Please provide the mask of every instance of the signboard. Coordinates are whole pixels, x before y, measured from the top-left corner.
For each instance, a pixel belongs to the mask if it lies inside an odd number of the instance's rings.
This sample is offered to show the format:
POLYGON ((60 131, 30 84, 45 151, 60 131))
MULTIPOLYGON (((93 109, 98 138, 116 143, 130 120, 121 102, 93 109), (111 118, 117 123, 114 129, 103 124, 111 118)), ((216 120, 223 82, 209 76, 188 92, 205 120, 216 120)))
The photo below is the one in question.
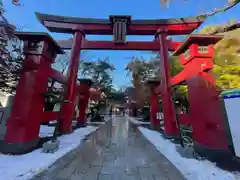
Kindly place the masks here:
POLYGON ((163 113, 162 112, 158 112, 156 115, 158 120, 163 120, 163 113))
POLYGON ((240 91, 239 89, 239 93, 235 93, 227 94, 224 95, 224 100, 226 113, 229 127, 231 135, 233 146, 234 151, 236 156, 240 158, 240 133, 239 129, 240 125, 240 113, 239 109, 240 105, 240 91))

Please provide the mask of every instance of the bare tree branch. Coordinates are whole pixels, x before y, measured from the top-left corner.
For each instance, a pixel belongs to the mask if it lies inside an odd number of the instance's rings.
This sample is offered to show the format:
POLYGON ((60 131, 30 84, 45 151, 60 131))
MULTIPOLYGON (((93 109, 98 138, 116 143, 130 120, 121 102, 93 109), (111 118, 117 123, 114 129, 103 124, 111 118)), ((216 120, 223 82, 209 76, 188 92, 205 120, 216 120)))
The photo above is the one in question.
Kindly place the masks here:
MULTIPOLYGON (((212 16, 216 14, 221 12, 225 12, 230 9, 234 7, 238 4, 240 3, 240 0, 227 0, 228 2, 226 6, 222 8, 217 8, 214 10, 208 13, 206 13, 199 15, 199 17, 202 16, 212 16)), ((166 6, 168 6, 168 5, 171 0, 160 0, 160 3, 166 6)), ((186 1, 188 0, 184 0, 182 1, 186 1)))
POLYGON ((227 6, 222 8, 218 8, 209 13, 203 14, 204 15, 208 16, 212 16, 216 14, 221 12, 225 12, 230 9, 234 7, 238 4, 240 3, 240 0, 230 0, 227 6))

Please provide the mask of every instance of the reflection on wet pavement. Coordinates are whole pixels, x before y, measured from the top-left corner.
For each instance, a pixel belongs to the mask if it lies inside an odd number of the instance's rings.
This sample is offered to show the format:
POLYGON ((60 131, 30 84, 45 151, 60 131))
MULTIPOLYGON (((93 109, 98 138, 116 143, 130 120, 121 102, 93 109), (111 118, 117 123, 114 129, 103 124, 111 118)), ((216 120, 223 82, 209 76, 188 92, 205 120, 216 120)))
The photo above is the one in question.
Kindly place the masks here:
POLYGON ((126 119, 122 117, 113 117, 113 120, 108 122, 108 123, 97 130, 97 132, 88 137, 86 141, 77 149, 70 153, 69 157, 62 160, 66 163, 56 162, 50 169, 34 179, 41 179, 45 180, 49 179, 54 180, 180 180, 184 179, 179 171, 142 136, 136 129, 132 127, 126 119))

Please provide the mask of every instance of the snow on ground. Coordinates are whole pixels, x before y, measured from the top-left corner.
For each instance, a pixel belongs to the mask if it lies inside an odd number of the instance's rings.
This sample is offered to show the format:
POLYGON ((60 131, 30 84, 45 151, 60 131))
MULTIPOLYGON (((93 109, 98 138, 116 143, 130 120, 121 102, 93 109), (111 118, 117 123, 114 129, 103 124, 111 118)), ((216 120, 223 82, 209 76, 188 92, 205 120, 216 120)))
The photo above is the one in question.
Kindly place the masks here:
MULTIPOLYGON (((81 128, 76 130, 71 134, 65 135, 58 138, 60 141, 60 146, 58 151, 52 154, 46 154, 41 152, 42 149, 38 149, 30 153, 23 155, 16 156, 0 154, 0 180, 26 180, 30 179, 35 175, 41 172, 47 168, 64 155, 77 147, 81 144, 81 140, 85 138, 84 137, 97 129, 97 127, 87 126, 89 127, 81 128)), ((41 127, 42 131, 42 136, 48 135, 54 130, 49 127, 41 127)))
POLYGON ((90 125, 101 125, 107 123, 105 122, 89 122, 90 125))
POLYGON ((132 123, 136 125, 149 125, 150 123, 151 122, 146 122, 140 121, 135 118, 131 117, 127 117, 128 120, 132 123))
POLYGON ((177 152, 175 144, 174 144, 170 141, 163 138, 160 133, 142 127, 138 127, 139 130, 157 149, 160 152, 174 164, 182 173, 188 180, 240 180, 240 174, 238 173, 231 173, 223 170, 219 168, 213 163, 209 161, 205 160, 187 159, 183 157, 177 152))

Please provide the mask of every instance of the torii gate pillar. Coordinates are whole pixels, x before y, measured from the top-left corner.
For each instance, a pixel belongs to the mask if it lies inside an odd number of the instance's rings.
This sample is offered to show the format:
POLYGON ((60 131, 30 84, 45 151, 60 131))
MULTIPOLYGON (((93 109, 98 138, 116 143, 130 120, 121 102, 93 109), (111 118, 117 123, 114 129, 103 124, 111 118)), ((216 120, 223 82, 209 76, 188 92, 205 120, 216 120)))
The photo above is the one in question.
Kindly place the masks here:
POLYGON ((159 29, 156 35, 156 38, 158 38, 160 42, 160 53, 161 57, 160 62, 160 70, 161 76, 160 74, 161 81, 160 85, 161 89, 162 99, 163 110, 164 120, 164 130, 166 137, 172 138, 173 137, 175 138, 179 136, 179 130, 177 126, 175 113, 174 106, 172 98, 171 86, 170 81, 171 83, 170 69, 168 61, 168 57, 167 36, 167 31, 164 29, 159 29))
POLYGON ((71 103, 63 104, 62 109, 62 115, 60 119, 60 121, 59 132, 63 134, 72 132, 72 119, 74 114, 75 108, 76 95, 77 87, 77 75, 79 67, 80 59, 80 53, 82 44, 82 40, 83 40, 85 35, 82 29, 79 28, 74 30, 74 35, 72 48, 67 74, 67 79, 68 79, 65 97, 65 100, 69 101, 71 103))

